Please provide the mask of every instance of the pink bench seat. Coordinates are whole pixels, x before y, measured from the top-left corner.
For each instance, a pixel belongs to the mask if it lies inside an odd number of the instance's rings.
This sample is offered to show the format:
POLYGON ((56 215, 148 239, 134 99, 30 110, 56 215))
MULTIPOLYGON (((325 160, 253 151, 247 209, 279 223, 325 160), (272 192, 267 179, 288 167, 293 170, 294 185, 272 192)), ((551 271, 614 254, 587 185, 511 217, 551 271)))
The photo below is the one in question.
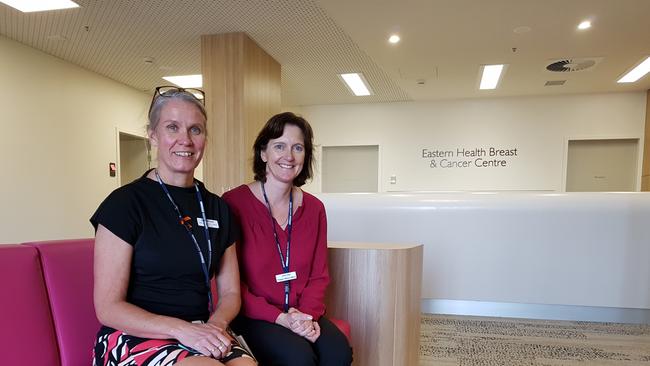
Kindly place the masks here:
POLYGON ((0 290, 2 294, 0 302, 0 343, 3 349, 2 364, 7 365, 60 365, 56 338, 54 332, 47 292, 43 282, 43 276, 38 253, 35 248, 21 245, 0 245, 0 290))
POLYGON ((78 240, 64 240, 30 243, 25 244, 38 250, 41 259, 45 283, 48 292, 62 366, 88 366, 92 359, 92 351, 96 334, 100 326, 94 311, 93 296, 93 259, 94 239, 80 239, 78 240))
MULTIPOLYGON (((0 342, 5 350, 1 359, 2 365, 49 366, 89 366, 92 362, 92 351, 96 334, 100 326, 94 311, 93 298, 93 261, 94 239, 77 239, 25 243, 21 245, 0 245, 0 342)), ((348 322, 331 319, 349 339, 350 329, 348 322)))

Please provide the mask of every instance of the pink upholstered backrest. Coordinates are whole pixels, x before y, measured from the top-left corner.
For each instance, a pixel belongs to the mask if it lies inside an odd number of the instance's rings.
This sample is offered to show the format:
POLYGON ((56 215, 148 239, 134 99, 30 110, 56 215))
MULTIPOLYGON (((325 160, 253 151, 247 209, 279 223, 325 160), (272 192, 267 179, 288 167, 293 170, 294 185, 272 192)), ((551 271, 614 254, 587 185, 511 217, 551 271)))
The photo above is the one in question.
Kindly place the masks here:
POLYGON ((35 248, 18 245, 0 245, 0 344, 3 350, 0 363, 4 365, 59 365, 58 349, 51 315, 38 254, 35 248))
POLYGON ((95 314, 92 295, 93 289, 93 257, 94 239, 81 239, 79 240, 65 240, 31 243, 25 244, 37 248, 41 258, 45 281, 51 304, 52 314, 60 352, 62 366, 86 366, 92 364, 92 350, 96 334, 100 325, 95 314))

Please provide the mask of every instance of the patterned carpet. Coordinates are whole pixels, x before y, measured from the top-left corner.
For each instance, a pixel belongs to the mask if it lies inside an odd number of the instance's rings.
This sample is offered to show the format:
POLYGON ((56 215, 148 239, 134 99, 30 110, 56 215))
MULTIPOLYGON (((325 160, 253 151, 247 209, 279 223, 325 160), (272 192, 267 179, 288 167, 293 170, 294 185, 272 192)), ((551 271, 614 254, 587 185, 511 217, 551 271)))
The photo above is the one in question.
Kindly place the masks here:
POLYGON ((623 366, 640 365, 650 366, 650 325, 519 319, 437 315, 423 314, 421 326, 420 366, 445 365, 479 366, 524 365, 539 366, 574 365, 619 365, 623 366))

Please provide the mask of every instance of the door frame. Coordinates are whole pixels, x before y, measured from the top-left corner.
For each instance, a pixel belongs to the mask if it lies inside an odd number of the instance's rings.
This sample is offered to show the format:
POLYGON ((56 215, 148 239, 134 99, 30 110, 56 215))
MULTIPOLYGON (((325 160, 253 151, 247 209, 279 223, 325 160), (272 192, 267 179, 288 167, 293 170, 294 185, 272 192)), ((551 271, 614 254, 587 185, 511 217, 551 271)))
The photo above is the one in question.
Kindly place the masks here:
MULTIPOLYGON (((121 179, 121 169, 120 138, 120 133, 125 134, 133 136, 137 138, 141 138, 146 140, 148 137, 145 132, 140 131, 136 131, 117 126, 115 126, 116 151, 117 175, 116 173, 117 181, 117 187, 121 187, 122 184, 121 179)), ((147 153, 150 154, 150 152, 147 153)))
POLYGON ((561 181, 562 192, 566 193, 567 174, 568 164, 568 150, 570 141, 600 140, 637 140, 637 164, 635 176, 636 177, 635 188, 636 192, 640 191, 641 185, 641 178, 643 159, 643 146, 641 145, 643 141, 640 137, 636 136, 622 135, 610 135, 606 136, 591 136, 565 137, 564 142, 563 150, 562 173, 562 183, 561 181))
POLYGON ((322 168, 323 152, 323 147, 372 147, 376 146, 378 155, 377 158, 377 186, 378 192, 385 192, 383 184, 382 175, 382 148, 381 144, 377 143, 365 143, 363 144, 335 144, 331 145, 321 144, 317 146, 315 153, 317 156, 315 167, 318 173, 317 176, 318 177, 317 188, 319 192, 322 192, 322 186, 323 172, 322 168))

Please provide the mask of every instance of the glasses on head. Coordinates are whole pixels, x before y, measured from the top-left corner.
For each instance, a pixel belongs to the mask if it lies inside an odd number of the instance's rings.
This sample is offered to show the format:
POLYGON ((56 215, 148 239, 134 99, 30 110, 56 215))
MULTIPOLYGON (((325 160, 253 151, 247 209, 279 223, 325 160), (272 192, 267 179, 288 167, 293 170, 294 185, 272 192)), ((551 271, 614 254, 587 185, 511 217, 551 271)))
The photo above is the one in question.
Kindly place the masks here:
POLYGON ((149 112, 150 112, 154 105, 156 100, 160 97, 174 97, 180 94, 188 94, 194 97, 198 101, 202 104, 205 104, 205 92, 202 90, 194 88, 185 88, 173 86, 157 86, 155 90, 150 107, 149 112))
POLYGON ((205 94, 204 91, 196 88, 184 88, 172 86, 159 86, 155 88, 154 99, 159 96, 165 97, 169 97, 179 93, 188 93, 194 96, 195 98, 203 103, 205 98, 205 94))

